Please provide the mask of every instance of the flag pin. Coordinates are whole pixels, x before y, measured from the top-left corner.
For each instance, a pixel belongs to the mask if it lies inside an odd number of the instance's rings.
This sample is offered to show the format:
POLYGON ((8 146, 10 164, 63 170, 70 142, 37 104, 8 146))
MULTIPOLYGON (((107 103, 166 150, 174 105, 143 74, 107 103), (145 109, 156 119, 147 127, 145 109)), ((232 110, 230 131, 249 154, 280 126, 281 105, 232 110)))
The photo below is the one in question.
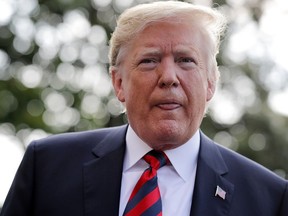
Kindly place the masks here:
POLYGON ((225 200, 226 194, 226 193, 222 188, 217 185, 216 189, 215 196, 218 196, 224 200, 225 200))

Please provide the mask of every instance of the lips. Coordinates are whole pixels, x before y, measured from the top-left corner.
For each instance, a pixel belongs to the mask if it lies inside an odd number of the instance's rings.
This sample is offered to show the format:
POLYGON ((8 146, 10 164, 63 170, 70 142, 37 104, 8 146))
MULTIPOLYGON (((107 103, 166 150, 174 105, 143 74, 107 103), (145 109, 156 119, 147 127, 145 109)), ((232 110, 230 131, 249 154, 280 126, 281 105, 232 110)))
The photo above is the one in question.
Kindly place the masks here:
POLYGON ((150 103, 151 107, 155 107, 161 110, 166 111, 171 111, 176 110, 185 106, 186 102, 185 103, 186 99, 185 99, 182 94, 178 94, 171 92, 166 93, 165 91, 165 94, 158 94, 158 95, 151 98, 150 103))
POLYGON ((182 107, 182 103, 181 103, 179 98, 160 98, 162 99, 155 100, 153 104, 157 107, 163 110, 174 110, 179 108, 182 107))
POLYGON ((157 104, 157 107, 161 108, 159 109, 168 110, 173 110, 178 108, 182 106, 178 103, 170 102, 166 102, 164 103, 157 104))

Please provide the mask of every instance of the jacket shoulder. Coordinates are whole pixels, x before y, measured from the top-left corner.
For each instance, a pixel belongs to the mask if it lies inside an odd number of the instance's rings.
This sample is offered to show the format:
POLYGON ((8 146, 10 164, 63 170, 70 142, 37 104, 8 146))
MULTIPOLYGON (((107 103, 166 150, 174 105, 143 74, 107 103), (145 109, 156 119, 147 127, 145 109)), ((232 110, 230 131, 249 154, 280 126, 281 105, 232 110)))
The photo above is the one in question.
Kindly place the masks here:
POLYGON ((287 181, 282 178, 275 173, 264 166, 236 152, 221 145, 216 143, 216 145, 220 152, 229 170, 230 175, 235 178, 239 178, 240 175, 244 182, 245 181, 254 182, 256 183, 257 181, 273 185, 277 183, 283 186, 287 184, 287 181))
MULTIPOLYGON (((108 138, 113 140, 114 139, 118 140, 125 137, 127 127, 125 124, 124 126, 112 127, 108 128, 104 128, 88 131, 78 132, 74 132, 59 134, 48 136, 48 137, 31 142, 28 148, 33 148, 39 150, 53 150, 54 148, 58 150, 62 149, 66 149, 68 151, 76 148, 80 149, 82 148, 86 148, 92 149, 104 140, 108 138)), ((111 142, 112 146, 114 142, 111 142)))
POLYGON ((228 171, 227 177, 237 180, 252 182, 263 182, 267 181, 267 183, 272 182, 277 182, 281 184, 288 184, 285 180, 267 168, 260 164, 248 158, 233 150, 227 148, 222 145, 215 142, 202 133, 201 136, 203 146, 202 153, 204 155, 206 161, 209 161, 210 166, 216 170, 220 170, 222 168, 223 173, 228 171))

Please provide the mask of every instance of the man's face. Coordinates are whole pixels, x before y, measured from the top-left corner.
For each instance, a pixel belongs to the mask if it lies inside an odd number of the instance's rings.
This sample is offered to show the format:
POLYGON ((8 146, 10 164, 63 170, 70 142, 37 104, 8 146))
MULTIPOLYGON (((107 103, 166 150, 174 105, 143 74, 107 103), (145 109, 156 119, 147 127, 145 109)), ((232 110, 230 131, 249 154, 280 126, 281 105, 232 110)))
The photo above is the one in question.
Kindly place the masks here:
POLYGON ((208 59, 210 44, 207 36, 201 31, 197 25, 192 26, 184 23, 164 22, 158 22, 148 26, 135 37, 123 51, 119 66, 112 70, 112 75, 113 83, 118 99, 125 104, 129 123, 139 137, 154 149, 162 150, 174 148, 183 144, 189 140, 200 126, 205 110, 206 103, 212 98, 214 91, 214 84, 208 81, 207 75, 210 62, 208 59))

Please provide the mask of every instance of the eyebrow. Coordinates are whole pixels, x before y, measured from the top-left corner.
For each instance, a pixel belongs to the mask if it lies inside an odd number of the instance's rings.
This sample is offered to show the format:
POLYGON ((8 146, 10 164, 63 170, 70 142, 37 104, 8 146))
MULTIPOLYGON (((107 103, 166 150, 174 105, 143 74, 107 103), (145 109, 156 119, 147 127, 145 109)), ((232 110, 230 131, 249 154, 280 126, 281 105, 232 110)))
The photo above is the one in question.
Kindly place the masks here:
MULTIPOLYGON (((136 53, 135 57, 136 59, 140 57, 151 56, 158 56, 162 54, 163 52, 162 48, 152 43, 151 44, 147 44, 144 46, 143 46, 141 50, 136 53)), ((195 55, 194 57, 198 58, 199 56, 199 52, 191 45, 193 44, 177 44, 172 50, 173 55, 187 55, 193 53, 191 54, 195 55)))

